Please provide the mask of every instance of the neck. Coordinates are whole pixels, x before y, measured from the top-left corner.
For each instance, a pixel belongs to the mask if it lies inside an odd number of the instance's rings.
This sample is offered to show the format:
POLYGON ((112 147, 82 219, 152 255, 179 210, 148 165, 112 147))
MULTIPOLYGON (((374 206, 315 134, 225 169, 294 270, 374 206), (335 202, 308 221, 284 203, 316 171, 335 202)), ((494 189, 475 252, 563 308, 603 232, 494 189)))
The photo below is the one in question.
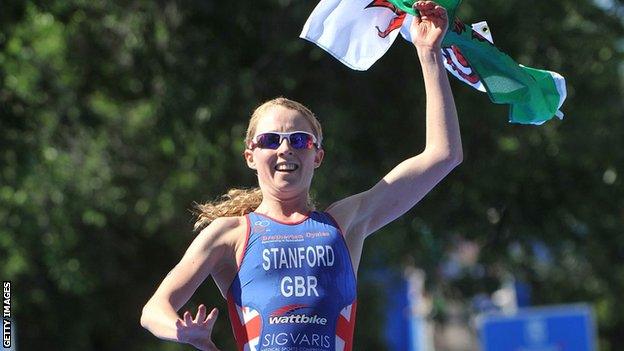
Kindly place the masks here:
POLYGON ((274 197, 268 194, 263 194, 263 199, 261 203, 255 211, 256 212, 279 220, 288 221, 297 221, 303 219, 308 213, 311 210, 308 205, 308 199, 307 194, 286 199, 274 197))

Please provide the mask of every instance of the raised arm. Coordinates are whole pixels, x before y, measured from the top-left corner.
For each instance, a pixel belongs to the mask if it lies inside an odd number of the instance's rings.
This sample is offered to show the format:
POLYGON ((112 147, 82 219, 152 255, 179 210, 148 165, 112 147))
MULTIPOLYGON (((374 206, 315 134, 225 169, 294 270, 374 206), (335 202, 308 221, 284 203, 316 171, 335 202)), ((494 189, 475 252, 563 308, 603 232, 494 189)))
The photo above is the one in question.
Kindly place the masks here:
POLYGON ((228 241, 229 234, 241 226, 238 218, 218 218, 199 234, 191 244, 180 261, 165 278, 156 291, 143 308, 141 318, 141 325, 157 337, 161 339, 190 344, 201 350, 217 350, 215 346, 210 339, 212 328, 219 312, 215 308, 207 315, 205 305, 200 305, 197 314, 193 320, 188 310, 184 315, 184 319, 179 318, 177 312, 191 297, 202 282, 211 274, 215 272, 224 261, 232 258, 233 246, 228 241))
POLYGON ((336 219, 347 235, 355 235, 365 237, 392 221, 410 209, 419 201, 456 166, 461 162, 463 157, 459 127, 456 110, 446 71, 443 65, 440 45, 449 23, 445 9, 430 1, 419 1, 413 6, 420 11, 422 17, 415 17, 410 30, 412 41, 416 49, 423 75, 426 95, 426 145, 423 152, 400 163, 369 190, 352 196, 333 204, 327 209, 336 219))

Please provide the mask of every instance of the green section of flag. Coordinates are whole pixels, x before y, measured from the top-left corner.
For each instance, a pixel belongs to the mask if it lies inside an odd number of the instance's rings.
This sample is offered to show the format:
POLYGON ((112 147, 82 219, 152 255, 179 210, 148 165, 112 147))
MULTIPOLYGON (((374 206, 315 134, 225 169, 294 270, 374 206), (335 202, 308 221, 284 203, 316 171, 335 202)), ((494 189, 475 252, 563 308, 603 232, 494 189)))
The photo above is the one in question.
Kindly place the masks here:
POLYGON ((550 72, 529 67, 520 66, 526 74, 530 75, 534 80, 534 84, 528 90, 529 95, 526 103, 511 103, 510 118, 512 122, 517 121, 521 123, 520 121, 534 121, 541 122, 550 119, 557 114, 561 98, 560 92, 558 90, 552 75, 550 72))
POLYGON ((443 47, 457 46, 472 68, 480 78, 492 102, 511 105, 509 121, 514 123, 529 124, 540 124, 556 115, 559 107, 560 95, 551 72, 522 66, 472 30, 470 26, 456 22, 447 32, 442 44, 443 47))
MULTIPOLYGON (((417 16, 418 12, 412 8, 413 4, 417 1, 413 0, 387 0, 401 10, 409 14, 417 16)), ((447 10, 449 20, 455 18, 455 12, 462 0, 436 0, 436 2, 447 10)))

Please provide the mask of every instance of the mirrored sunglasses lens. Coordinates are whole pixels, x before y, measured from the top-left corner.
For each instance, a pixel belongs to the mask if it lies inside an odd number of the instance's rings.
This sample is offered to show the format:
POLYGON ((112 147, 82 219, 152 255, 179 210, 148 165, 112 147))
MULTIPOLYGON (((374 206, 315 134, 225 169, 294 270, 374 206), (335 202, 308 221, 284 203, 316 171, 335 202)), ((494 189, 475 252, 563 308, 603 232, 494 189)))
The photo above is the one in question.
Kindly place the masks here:
POLYGON ((270 133, 266 133, 258 135, 257 140, 257 146, 261 148, 272 149, 276 149, 279 147, 280 143, 280 137, 278 134, 270 133))
POLYGON ((290 136, 289 140, 292 147, 296 149, 309 149, 313 147, 313 139, 311 135, 304 133, 295 133, 290 136))

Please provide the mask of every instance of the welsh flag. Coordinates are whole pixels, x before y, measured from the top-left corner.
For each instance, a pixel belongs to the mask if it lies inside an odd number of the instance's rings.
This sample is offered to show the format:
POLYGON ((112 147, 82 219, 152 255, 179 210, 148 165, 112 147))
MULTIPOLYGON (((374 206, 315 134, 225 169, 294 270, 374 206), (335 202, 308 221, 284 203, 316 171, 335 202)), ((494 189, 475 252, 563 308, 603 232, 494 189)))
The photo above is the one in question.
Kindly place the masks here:
POLYGON ((305 23, 300 37, 309 40, 328 52, 350 68, 356 70, 366 70, 385 54, 395 40, 407 14, 385 0, 321 0, 305 23))
MULTIPOLYGON (((451 23, 442 44, 442 52, 445 58, 445 66, 455 77, 476 89, 487 93, 493 103, 510 105, 509 121, 513 123, 530 124, 541 124, 555 116, 562 118, 563 114, 559 110, 566 97, 565 79, 555 72, 522 66, 495 47, 487 23, 482 22, 468 26, 457 20, 451 23)), ((409 41, 409 28, 414 12, 411 6, 414 0, 321 0, 308 19, 300 36, 318 45, 349 67, 356 70, 366 70, 388 50, 400 32, 405 39, 409 41)), ((439 0, 438 3, 446 8, 451 19, 455 12, 461 0, 439 0)))

